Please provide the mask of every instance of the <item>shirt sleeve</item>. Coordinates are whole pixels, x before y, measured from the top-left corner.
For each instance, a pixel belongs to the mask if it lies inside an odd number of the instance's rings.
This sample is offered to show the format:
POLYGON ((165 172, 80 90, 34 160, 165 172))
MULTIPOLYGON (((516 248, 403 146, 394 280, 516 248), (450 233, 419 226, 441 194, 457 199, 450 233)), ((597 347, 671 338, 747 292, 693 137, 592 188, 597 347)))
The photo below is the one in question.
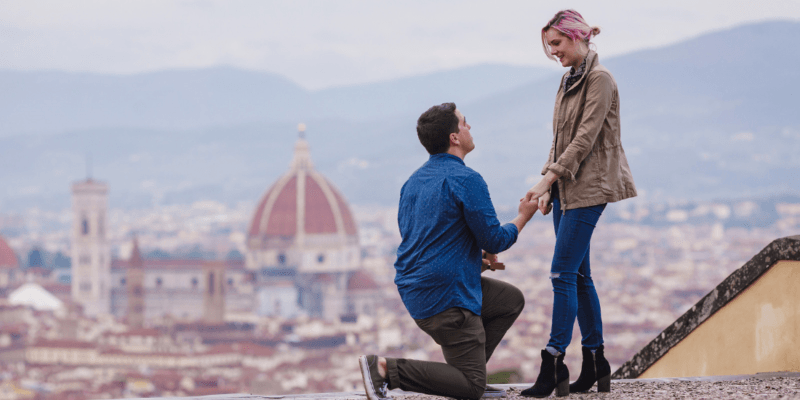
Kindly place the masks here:
POLYGON ((490 253, 497 254, 509 248, 516 242, 518 235, 517 227, 513 224, 509 223, 501 225, 498 219, 490 197, 487 184, 479 174, 473 173, 464 180, 460 192, 456 194, 463 204, 463 213, 467 224, 476 239, 479 246, 484 250, 490 253))

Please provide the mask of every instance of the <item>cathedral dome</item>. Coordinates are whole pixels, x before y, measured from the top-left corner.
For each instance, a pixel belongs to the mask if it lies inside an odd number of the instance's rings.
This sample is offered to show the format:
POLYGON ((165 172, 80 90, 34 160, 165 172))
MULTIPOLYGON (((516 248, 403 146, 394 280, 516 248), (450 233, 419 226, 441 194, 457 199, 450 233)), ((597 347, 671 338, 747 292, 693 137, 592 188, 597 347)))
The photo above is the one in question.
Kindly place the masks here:
POLYGON ((19 265, 18 264, 18 260, 14 252, 0 235, 0 269, 17 269, 19 265))
MULTIPOLYGON (((346 200, 336 188, 323 176, 314 170, 310 156, 308 143, 302 136, 302 129, 301 136, 296 143, 294 155, 289 171, 279 178, 261 198, 251 220, 248 231, 247 247, 250 252, 295 248, 301 250, 316 247, 335 248, 359 243, 356 225, 346 200)), ((325 255, 321 252, 318 257, 324 259, 325 255)))

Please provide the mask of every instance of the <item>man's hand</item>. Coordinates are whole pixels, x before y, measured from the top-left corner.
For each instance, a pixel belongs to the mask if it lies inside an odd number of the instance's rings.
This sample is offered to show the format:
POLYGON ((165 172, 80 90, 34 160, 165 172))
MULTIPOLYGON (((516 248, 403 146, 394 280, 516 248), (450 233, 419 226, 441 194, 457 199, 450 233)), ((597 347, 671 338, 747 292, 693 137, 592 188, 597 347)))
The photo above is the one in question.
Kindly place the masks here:
POLYGON ((494 271, 498 269, 503 270, 505 269, 505 265, 503 263, 497 262, 497 255, 483 251, 483 260, 482 268, 481 272, 482 272, 488 269, 494 271))
POLYGON ((529 221, 535 213, 539 208, 538 201, 525 201, 525 199, 521 199, 518 208, 518 215, 523 216, 526 220, 525 222, 529 221))
POLYGON ((538 202, 531 202, 521 199, 518 208, 518 214, 511 222, 517 227, 518 233, 521 232, 524 227, 530 220, 535 213, 538 208, 538 202))

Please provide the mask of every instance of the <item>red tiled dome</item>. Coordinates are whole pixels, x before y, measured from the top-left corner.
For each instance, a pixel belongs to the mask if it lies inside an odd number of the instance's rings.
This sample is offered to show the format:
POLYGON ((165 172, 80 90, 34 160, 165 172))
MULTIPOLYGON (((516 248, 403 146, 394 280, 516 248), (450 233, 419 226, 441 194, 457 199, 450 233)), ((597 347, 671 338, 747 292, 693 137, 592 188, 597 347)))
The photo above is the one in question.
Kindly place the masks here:
POLYGON ((17 258, 14 252, 8 245, 5 241, 1 235, 0 237, 0 268, 5 269, 16 269, 19 267, 17 258))
POLYGON ((346 201, 336 188, 321 175, 314 170, 309 155, 307 142, 301 138, 297 143, 290 171, 280 178, 261 198, 249 226, 248 234, 250 246, 260 248, 272 239, 289 240, 297 236, 300 230, 306 235, 330 234, 342 237, 357 235, 356 225, 346 201))

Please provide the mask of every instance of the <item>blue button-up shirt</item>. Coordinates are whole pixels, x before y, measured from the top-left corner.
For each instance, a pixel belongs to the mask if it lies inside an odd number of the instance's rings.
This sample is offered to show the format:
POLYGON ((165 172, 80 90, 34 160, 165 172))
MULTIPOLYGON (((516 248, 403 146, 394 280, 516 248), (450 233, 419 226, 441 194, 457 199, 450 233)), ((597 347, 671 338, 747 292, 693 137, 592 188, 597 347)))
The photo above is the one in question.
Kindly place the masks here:
POLYGON ((395 282, 405 305, 414 320, 428 318, 453 307, 461 307, 481 316, 482 296, 480 277, 482 261, 481 249, 494 254, 504 251, 514 244, 518 235, 517 227, 510 223, 501 225, 497 218, 486 184, 480 174, 465 165, 461 158, 445 153, 431 155, 426 163, 412 174, 401 190, 398 219, 402 242, 397 251, 395 282))

